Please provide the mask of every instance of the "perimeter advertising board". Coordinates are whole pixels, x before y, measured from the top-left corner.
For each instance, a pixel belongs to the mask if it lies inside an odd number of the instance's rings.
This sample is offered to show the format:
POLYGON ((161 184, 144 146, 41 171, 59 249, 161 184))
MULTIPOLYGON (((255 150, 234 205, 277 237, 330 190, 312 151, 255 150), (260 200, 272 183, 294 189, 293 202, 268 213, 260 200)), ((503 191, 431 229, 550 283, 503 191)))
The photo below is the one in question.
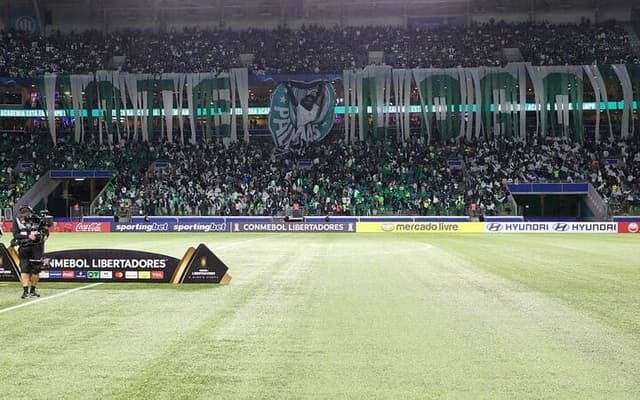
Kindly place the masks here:
POLYGON ((636 222, 618 222, 618 232, 621 233, 640 233, 640 224, 636 222))
POLYGON ((514 233, 577 233, 583 234, 590 233, 611 234, 618 233, 618 223, 614 222, 490 222, 486 224, 486 233, 505 233, 509 234, 514 233))
POLYGON ((316 223, 288 222, 279 223, 267 222, 263 223, 261 222, 255 223, 233 222, 231 228, 232 232, 286 233, 354 233, 356 230, 356 224, 352 223, 334 223, 320 222, 316 223))
POLYGON ((178 232, 198 232, 202 233, 229 232, 229 224, 225 222, 220 222, 200 223, 196 222, 180 223, 170 223, 166 222, 162 223, 113 223, 113 232, 142 232, 155 233, 178 232))
POLYGON ((111 232, 111 223, 107 222, 55 222, 54 225, 49 228, 50 232, 77 232, 81 233, 98 232, 111 232))
MULTIPOLYGON (((50 232, 76 232, 80 233, 99 232, 111 232, 111 222, 55 222, 49 229, 50 232)), ((2 229, 5 234, 11 234, 12 228, 12 221, 6 221, 2 223, 2 229)))
POLYGON ((476 222, 357 222, 357 232, 360 233, 480 233, 485 232, 484 223, 476 222))

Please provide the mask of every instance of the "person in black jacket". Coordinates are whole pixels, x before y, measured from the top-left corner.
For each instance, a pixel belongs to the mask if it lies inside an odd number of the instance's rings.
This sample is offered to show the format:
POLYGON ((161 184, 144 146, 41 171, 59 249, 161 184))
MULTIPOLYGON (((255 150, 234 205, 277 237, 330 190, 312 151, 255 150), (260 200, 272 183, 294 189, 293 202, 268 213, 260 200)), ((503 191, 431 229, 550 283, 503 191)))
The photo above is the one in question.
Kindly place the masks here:
POLYGON ((39 278, 39 274, 43 263, 44 247, 44 243, 49 234, 48 229, 44 229, 35 221, 33 210, 27 206, 22 206, 13 220, 13 236, 12 245, 18 246, 18 253, 20 261, 21 279, 23 291, 21 298, 34 297, 40 297, 40 295, 36 290, 39 278))

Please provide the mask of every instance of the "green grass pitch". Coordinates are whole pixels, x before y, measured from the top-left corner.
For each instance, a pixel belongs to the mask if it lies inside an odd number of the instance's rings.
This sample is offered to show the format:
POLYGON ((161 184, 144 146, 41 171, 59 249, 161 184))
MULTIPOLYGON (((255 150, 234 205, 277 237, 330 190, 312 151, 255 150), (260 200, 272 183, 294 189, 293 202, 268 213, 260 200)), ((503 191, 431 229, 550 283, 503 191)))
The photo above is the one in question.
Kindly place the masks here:
POLYGON ((513 399, 640 399, 640 235, 610 235, 338 234, 52 234, 48 250, 101 247, 146 250, 182 257, 187 247, 204 242, 230 267, 231 285, 105 284, 68 292, 88 284, 41 283, 42 300, 21 300, 19 283, 0 283, 0 399, 513 399), (34 303, 17 309, 11 307, 28 302, 34 303))

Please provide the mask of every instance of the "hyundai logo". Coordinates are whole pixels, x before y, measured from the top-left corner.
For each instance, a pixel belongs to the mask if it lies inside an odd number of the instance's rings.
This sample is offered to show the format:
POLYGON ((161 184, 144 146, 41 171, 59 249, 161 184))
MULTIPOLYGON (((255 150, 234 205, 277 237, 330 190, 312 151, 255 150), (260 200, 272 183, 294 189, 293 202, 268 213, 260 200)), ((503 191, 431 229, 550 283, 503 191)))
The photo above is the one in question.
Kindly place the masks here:
POLYGON ((487 226, 487 230, 490 231, 495 232, 500 231, 503 229, 503 225, 500 223, 489 223, 487 226))
POLYGON ((566 223, 557 223, 553 225, 553 229, 558 232, 566 232, 568 229, 569 231, 569 225, 566 223))

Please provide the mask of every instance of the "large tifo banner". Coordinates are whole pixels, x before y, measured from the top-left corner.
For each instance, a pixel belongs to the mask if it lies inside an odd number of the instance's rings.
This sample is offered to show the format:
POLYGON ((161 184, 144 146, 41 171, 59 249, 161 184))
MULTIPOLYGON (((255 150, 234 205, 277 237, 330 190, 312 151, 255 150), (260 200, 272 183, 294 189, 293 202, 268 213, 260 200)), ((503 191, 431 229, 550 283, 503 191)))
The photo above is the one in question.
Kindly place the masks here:
POLYGON ((237 140, 237 119, 241 117, 243 134, 245 141, 249 138, 248 121, 249 101, 248 72, 247 68, 234 68, 227 71, 190 73, 137 74, 102 70, 86 74, 61 75, 46 73, 42 79, 39 90, 45 114, 49 121, 50 136, 55 144, 57 136, 55 118, 61 110, 67 117, 72 116, 78 121, 74 126, 74 141, 79 142, 96 141, 100 143, 112 143, 123 139, 128 142, 153 141, 158 133, 169 142, 188 140, 191 144, 214 137, 223 137, 237 140), (110 120, 128 120, 125 124, 111 124, 110 120), (154 130, 160 118, 160 133, 154 130), (242 116, 234 112, 239 104, 242 116), (204 119, 206 124, 197 124, 204 119))
POLYGON ((597 142, 620 135, 623 139, 633 135, 637 128, 634 124, 633 108, 640 99, 640 64, 556 66, 532 66, 525 63, 511 63, 503 67, 393 69, 389 66, 372 65, 356 70, 351 69, 343 71, 344 115, 344 137, 346 141, 363 141, 371 134, 381 137, 393 135, 403 140, 411 138, 410 114, 418 112, 422 115, 421 135, 429 140, 437 133, 440 139, 459 138, 524 138, 538 136, 548 136, 583 141, 585 132, 584 111, 595 112, 594 134, 597 142), (621 110, 618 127, 614 131, 609 110, 621 110), (594 108, 585 106, 585 90, 594 95, 594 108), (622 89, 611 99, 606 88, 613 85, 622 89), (535 117, 534 130, 528 128, 527 121, 535 117), (411 95, 416 90, 417 98, 411 95))
POLYGON ((334 120, 334 107, 336 103, 336 97, 335 90, 332 84, 321 80, 312 82, 288 82, 279 84, 272 93, 270 112, 268 118, 269 127, 277 147, 288 149, 299 149, 310 143, 320 141, 330 133, 334 120))
MULTIPOLYGON (((203 243, 196 248, 190 247, 181 259, 166 255, 142 251, 114 249, 80 249, 49 252, 45 254, 45 264, 40 274, 40 279, 44 281, 116 282, 152 282, 175 283, 228 283, 231 279, 226 265, 203 243)), ((14 248, 8 248, 0 243, 0 281, 17 281, 20 273, 19 258, 14 248)))

